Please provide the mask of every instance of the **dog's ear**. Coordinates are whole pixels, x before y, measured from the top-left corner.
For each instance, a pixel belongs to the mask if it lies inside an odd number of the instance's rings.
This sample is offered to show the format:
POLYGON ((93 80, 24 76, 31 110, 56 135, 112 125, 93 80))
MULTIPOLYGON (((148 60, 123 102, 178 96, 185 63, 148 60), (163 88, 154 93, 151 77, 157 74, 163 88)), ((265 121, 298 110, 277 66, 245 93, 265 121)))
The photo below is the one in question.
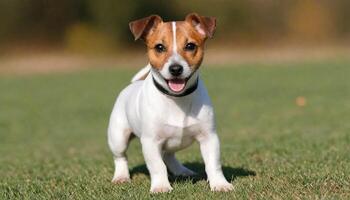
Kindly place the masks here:
POLYGON ((146 35, 150 32, 152 28, 163 21, 161 17, 157 15, 152 15, 148 17, 133 21, 129 23, 129 27, 134 36, 135 40, 141 39, 145 39, 146 35))
POLYGON ((201 16, 196 13, 191 13, 186 16, 185 21, 186 21, 192 25, 198 32, 208 38, 212 38, 214 34, 216 27, 216 18, 213 17, 209 17, 201 16))

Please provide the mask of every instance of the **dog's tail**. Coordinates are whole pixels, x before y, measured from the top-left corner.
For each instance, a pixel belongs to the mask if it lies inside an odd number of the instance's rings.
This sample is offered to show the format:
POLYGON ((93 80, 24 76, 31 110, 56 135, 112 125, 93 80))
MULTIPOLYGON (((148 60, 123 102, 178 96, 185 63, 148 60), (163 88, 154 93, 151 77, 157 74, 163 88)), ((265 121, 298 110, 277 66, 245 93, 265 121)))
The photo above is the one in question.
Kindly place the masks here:
POLYGON ((143 68, 137 73, 134 75, 131 81, 132 83, 136 81, 143 80, 145 79, 150 72, 151 68, 150 64, 149 64, 143 68))

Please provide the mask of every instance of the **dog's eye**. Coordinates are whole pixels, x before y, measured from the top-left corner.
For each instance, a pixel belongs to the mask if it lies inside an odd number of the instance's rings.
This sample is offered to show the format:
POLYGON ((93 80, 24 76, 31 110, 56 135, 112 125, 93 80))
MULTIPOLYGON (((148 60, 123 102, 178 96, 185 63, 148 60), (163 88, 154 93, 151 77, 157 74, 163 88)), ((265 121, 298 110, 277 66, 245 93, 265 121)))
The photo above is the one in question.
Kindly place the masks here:
POLYGON ((196 44, 189 42, 191 43, 187 43, 185 47, 185 50, 188 51, 193 51, 197 48, 196 44))
POLYGON ((158 45, 154 45, 156 46, 154 47, 157 52, 160 53, 167 51, 166 50, 165 46, 161 44, 156 44, 158 45))

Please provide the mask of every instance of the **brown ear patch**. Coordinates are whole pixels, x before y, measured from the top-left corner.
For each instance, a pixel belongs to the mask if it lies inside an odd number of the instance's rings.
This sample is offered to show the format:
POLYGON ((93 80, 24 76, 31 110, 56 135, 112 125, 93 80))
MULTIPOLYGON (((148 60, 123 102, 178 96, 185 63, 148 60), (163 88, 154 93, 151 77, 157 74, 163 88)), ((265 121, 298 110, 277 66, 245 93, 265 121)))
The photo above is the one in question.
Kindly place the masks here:
POLYGON ((160 16, 156 15, 152 15, 148 17, 133 21, 129 23, 129 27, 134 36, 135 40, 142 39, 144 39, 153 27, 157 26, 158 24, 162 22, 162 18, 160 16))
POLYGON ((185 21, 189 22, 192 26, 196 28, 197 31, 201 33, 202 32, 207 36, 205 37, 211 38, 213 37, 216 27, 216 18, 212 17, 199 16, 197 13, 191 13, 186 16, 185 21))

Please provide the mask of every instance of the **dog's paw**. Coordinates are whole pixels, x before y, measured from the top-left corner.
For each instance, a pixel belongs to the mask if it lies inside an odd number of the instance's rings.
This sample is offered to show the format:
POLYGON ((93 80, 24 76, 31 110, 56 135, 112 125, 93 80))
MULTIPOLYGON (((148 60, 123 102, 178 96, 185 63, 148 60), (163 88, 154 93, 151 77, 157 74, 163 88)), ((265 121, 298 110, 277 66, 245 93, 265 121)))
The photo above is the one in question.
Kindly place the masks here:
POLYGON ((169 192, 173 189, 170 185, 168 186, 159 186, 152 188, 151 188, 150 192, 154 194, 159 193, 164 193, 169 192))
POLYGON ((120 184, 130 182, 131 181, 129 177, 115 177, 117 178, 113 178, 112 183, 116 184, 120 184))
POLYGON ((222 183, 210 185, 211 191, 218 192, 226 192, 230 191, 234 189, 233 185, 227 182, 224 182, 222 183))

